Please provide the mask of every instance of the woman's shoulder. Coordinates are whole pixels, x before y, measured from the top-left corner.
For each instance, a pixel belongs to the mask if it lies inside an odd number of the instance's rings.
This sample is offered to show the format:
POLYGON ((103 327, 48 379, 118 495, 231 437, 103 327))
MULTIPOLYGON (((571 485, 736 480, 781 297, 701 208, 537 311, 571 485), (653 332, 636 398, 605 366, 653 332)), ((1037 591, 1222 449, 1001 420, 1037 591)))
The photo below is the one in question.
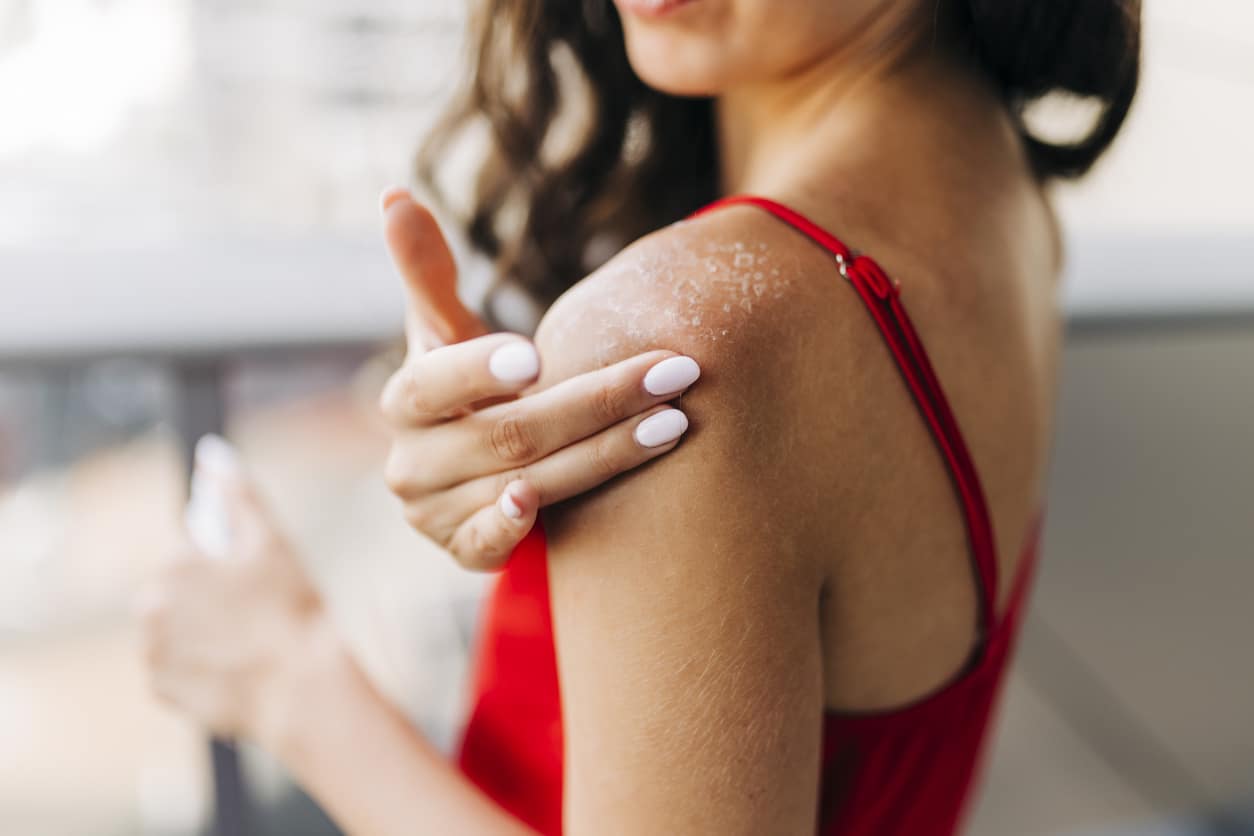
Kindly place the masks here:
MULTIPOLYGON (((631 245, 560 298, 543 320, 536 339, 545 365, 543 385, 656 348, 692 355, 702 367, 702 379, 682 401, 697 433, 684 443, 691 449, 700 437, 703 463, 751 445, 758 468, 751 477, 759 494, 768 487, 802 505, 823 496, 826 506, 813 508, 811 518, 841 524, 839 509, 849 508, 848 525, 855 525, 870 493, 865 482, 848 475, 893 472, 912 483, 929 476, 931 439, 862 300, 841 276, 830 253, 791 227, 752 206, 732 206, 663 229, 631 245), (767 470, 781 481, 766 486, 767 470)), ((1018 493, 1001 486, 1028 484, 1018 471, 1003 474, 995 467, 997 450, 1039 450, 1052 386, 1056 329, 1047 235, 1036 248, 968 242, 894 224, 851 200, 815 213, 819 221, 874 257, 903 287, 903 297, 984 473, 1001 495, 1018 493), (937 240, 953 241, 944 251, 937 240)), ((994 242, 1008 241, 1021 225, 1008 223, 1006 234, 980 233, 994 242)), ((1020 456, 1033 466, 1039 456, 1020 456)))
POLYGON ((830 332, 841 311, 833 309, 840 297, 831 284, 839 278, 830 255, 792 229, 753 207, 738 205, 670 225, 635 242, 564 294, 546 314, 537 332, 537 342, 548 363, 545 373, 559 379, 652 349, 663 348, 693 355, 707 372, 718 371, 726 384, 758 379, 765 366, 790 363, 813 336, 830 332))
POLYGON ((834 514, 819 505, 838 502, 852 487, 841 475, 864 470, 873 438, 858 429, 881 407, 885 386, 880 345, 858 297, 845 285, 829 252, 767 214, 750 207, 730 207, 665 228, 633 244, 564 295, 548 312, 535 337, 544 365, 541 386, 654 349, 664 349, 692 356, 701 367, 701 379, 677 404, 689 418, 691 428, 670 466, 684 469, 682 479, 674 471, 656 488, 669 497, 717 483, 728 507, 743 502, 757 506, 771 521, 772 536, 796 537, 798 543, 826 537, 834 514), (796 528, 785 536, 776 526, 796 528))

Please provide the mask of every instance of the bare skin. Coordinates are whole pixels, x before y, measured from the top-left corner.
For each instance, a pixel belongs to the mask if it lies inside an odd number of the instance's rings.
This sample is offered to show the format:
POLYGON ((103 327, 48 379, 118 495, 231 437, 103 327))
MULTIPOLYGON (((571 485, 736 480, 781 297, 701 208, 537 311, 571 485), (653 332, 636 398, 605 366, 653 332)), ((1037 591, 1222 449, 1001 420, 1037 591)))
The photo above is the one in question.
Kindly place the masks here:
MULTIPOLYGON (((566 750, 564 830, 570 834, 614 833, 813 833, 822 712, 899 706, 933 690, 960 669, 975 641, 975 589, 958 506, 936 448, 863 307, 822 250, 761 212, 739 207, 664 229, 634 245, 575 287, 548 312, 535 339, 544 363, 537 391, 662 347, 695 358, 703 383, 677 400, 692 428, 672 452, 545 513, 566 750)), ((719 99, 725 192, 757 192, 793 205, 877 260, 896 278, 973 452, 992 509, 1004 595, 1039 503, 1048 453, 1059 327, 1054 293, 1059 256, 1053 220, 1001 107, 978 82, 934 56, 859 62, 844 48, 771 84, 739 85, 719 99)), ((212 728, 254 736, 276 753, 351 832, 370 834, 425 832, 512 833, 522 830, 431 751, 366 682, 298 583, 268 605, 252 575, 229 574, 190 557, 165 606, 150 610, 150 641, 164 694, 212 728), (258 665, 207 664, 195 637, 230 642, 231 619, 203 609, 189 622, 171 602, 213 584, 237 583, 275 627, 271 643, 238 644, 245 659, 283 659, 270 676, 248 677, 258 665), (250 709, 203 695, 246 690, 250 709)), ((248 557, 274 574, 293 560, 277 538, 248 557)), ((237 491, 239 515, 259 514, 258 503, 237 491)), ((521 479, 536 499, 552 488, 538 477, 521 479)), ((657 45, 643 39, 633 45, 633 61, 657 45)))

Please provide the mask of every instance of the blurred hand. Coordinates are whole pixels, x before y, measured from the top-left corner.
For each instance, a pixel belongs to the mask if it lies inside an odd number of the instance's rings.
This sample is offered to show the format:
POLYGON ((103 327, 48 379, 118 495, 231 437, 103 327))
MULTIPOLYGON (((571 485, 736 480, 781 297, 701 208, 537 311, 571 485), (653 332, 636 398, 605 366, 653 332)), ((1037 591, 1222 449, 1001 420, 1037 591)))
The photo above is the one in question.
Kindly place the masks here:
POLYGON ((533 525, 540 507, 577 495, 674 448, 688 423, 681 412, 663 406, 691 386, 700 372, 694 360, 665 351, 653 351, 519 398, 539 377, 540 359, 532 343, 522 336, 507 333, 487 334, 485 325, 461 304, 456 294, 457 273, 452 256, 433 216, 403 189, 391 189, 383 195, 386 239, 408 293, 406 362, 385 386, 380 407, 396 433, 385 475, 389 488, 403 500, 408 522, 449 551, 466 568, 498 569, 533 525))
POLYGON ((323 604, 285 540, 277 530, 257 492, 226 442, 211 436, 197 447, 196 476, 202 490, 212 489, 221 497, 229 532, 229 544, 220 556, 210 557, 196 548, 182 531, 175 536, 169 565, 141 598, 139 605, 144 653, 155 694, 217 735, 259 738, 280 722, 291 691, 289 675, 331 631, 323 604))

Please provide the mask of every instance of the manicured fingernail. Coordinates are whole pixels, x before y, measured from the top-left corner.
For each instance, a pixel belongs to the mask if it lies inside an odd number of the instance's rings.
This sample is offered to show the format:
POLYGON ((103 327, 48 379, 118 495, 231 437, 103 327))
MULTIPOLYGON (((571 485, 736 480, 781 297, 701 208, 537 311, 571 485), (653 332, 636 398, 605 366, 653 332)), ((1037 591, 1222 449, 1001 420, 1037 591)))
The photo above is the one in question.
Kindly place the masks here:
POLYGON ((513 499, 508 490, 502 492, 498 501, 498 505, 501 511, 507 518, 514 519, 519 519, 522 515, 522 509, 518 503, 513 499))
POLYGON ((692 385, 700 377, 700 369, 695 360, 685 355, 666 359, 653 366, 644 377, 645 390, 656 396, 672 394, 682 391, 692 385))
POLYGON ((197 443, 194 456, 196 464, 213 474, 222 475, 232 475, 240 472, 240 463, 238 455, 231 444, 221 437, 215 434, 208 434, 201 437, 197 443))
POLYGON ((655 447, 667 444, 679 438, 688 428, 689 423, 685 414, 679 410, 669 409, 648 417, 637 426, 634 434, 638 443, 645 447, 655 447))
POLYGON ((503 382, 512 383, 527 381, 535 378, 539 371, 539 357, 533 345, 528 342, 517 340, 503 345, 494 351, 489 360, 489 368, 494 377, 503 382))
POLYGON ((381 212, 386 212, 397 200, 409 198, 410 194, 409 190, 402 186, 392 185, 382 191, 380 198, 380 208, 381 212))

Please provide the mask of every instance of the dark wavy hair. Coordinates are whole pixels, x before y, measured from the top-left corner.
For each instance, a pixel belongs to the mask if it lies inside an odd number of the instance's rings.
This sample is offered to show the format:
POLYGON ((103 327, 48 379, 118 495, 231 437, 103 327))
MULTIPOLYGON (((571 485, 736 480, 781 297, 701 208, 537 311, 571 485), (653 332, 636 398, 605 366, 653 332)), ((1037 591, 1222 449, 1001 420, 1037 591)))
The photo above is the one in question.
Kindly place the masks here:
MULTIPOLYGON (((486 126, 489 148, 475 179, 470 207, 458 217, 473 247, 496 261, 499 275, 513 280, 545 306, 616 248, 688 214, 717 196, 718 168, 712 101, 671 96, 647 87, 630 68, 619 18, 610 0, 481 0, 471 20, 473 67, 470 83, 430 133, 418 157, 418 177, 444 211, 458 215, 436 175, 468 130, 486 126), (553 147, 572 130, 552 130, 573 112, 585 117, 564 149, 553 147)), ((938 33, 992 82, 1019 127, 1029 161, 1040 179, 1080 177, 1106 151, 1125 121, 1138 86, 1140 58, 1140 0, 935 0, 938 33), (1054 92, 1094 99, 1101 109, 1088 134, 1073 142, 1051 143, 1032 134, 1023 117, 1030 104, 1054 92)))

